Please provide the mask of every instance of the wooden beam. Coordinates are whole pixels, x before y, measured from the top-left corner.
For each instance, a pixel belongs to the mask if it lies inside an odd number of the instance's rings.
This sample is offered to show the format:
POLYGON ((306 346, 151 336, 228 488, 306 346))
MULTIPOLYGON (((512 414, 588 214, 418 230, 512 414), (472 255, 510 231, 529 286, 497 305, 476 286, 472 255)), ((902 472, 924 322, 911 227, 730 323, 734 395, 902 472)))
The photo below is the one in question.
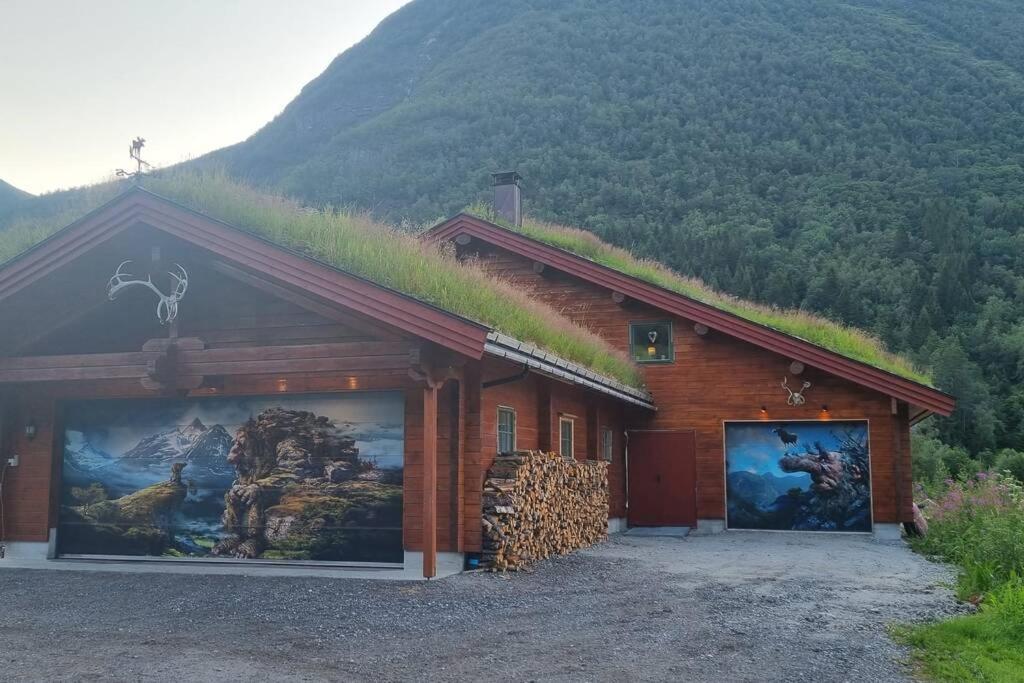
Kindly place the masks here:
POLYGON ((423 390, 423 471, 422 530, 423 576, 430 579, 436 575, 437 535, 436 531, 437 507, 437 435, 438 385, 428 381, 423 390))
MULTIPOLYGON (((194 348, 192 343, 183 344, 176 353, 179 366, 175 375, 191 382, 197 377, 212 375, 250 375, 318 372, 346 372, 363 375, 405 373, 418 359, 418 352, 415 346, 402 342, 357 342, 344 343, 211 349, 194 348)), ((153 369, 153 363, 166 352, 147 342, 147 350, 139 352, 18 357, 0 358, 0 382, 66 381, 148 377, 153 369)))

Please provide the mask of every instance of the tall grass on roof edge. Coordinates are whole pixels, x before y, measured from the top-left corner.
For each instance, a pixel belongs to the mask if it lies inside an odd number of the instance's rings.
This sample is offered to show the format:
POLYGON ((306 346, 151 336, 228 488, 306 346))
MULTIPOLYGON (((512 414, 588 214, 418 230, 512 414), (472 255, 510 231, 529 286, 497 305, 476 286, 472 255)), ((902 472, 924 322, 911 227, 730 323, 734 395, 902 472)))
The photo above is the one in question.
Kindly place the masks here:
MULTIPOLYGON (((203 172, 176 170, 146 178, 144 188, 200 212, 341 269, 488 326, 523 341, 530 342, 558 356, 637 388, 643 384, 639 371, 627 356, 593 333, 559 315, 554 309, 534 300, 525 293, 493 277, 475 265, 459 263, 448 250, 418 241, 415 237, 373 220, 368 214, 353 211, 306 207, 293 200, 261 191, 231 179, 222 171, 203 172)), ((45 217, 15 219, 5 231, 0 226, 0 263, 6 261, 128 188, 124 183, 110 183, 86 189, 75 207, 65 207, 45 217)))
POLYGON ((492 208, 482 203, 467 208, 468 213, 501 225, 544 243, 560 248, 615 270, 809 342, 836 353, 932 387, 932 379, 908 359, 888 351, 880 340, 862 330, 850 327, 803 310, 777 308, 753 303, 714 290, 698 279, 684 276, 655 261, 636 257, 627 250, 608 244, 588 231, 524 217, 522 227, 515 227, 497 217, 492 208))

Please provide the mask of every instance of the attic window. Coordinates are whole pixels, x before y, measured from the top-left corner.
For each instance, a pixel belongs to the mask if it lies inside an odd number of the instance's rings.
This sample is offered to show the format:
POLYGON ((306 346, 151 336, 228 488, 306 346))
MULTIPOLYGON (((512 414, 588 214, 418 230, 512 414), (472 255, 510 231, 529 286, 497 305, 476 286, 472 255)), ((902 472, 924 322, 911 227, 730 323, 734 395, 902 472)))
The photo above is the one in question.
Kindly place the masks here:
POLYGON ((674 353, 672 337, 672 323, 668 321, 660 321, 656 322, 630 322, 630 341, 631 355, 636 362, 645 363, 668 363, 674 361, 674 353))

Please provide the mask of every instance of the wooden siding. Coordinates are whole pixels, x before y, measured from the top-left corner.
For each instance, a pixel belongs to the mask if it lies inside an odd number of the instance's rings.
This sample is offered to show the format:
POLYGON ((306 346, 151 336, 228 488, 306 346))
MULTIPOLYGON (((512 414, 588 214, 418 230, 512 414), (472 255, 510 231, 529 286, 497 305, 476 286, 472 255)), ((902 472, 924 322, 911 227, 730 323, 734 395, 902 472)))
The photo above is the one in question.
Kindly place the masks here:
POLYGON ((694 429, 697 438, 698 518, 723 519, 725 511, 723 420, 869 419, 874 518, 878 523, 912 520, 912 505, 908 419, 894 414, 894 402, 888 396, 810 367, 799 377, 812 383, 805 406, 793 407, 786 404, 787 393, 779 384, 787 374, 791 359, 715 331, 702 338, 694 331, 693 322, 628 299, 620 304, 612 300, 611 291, 546 267, 539 275, 530 260, 510 252, 475 241, 472 253, 486 270, 512 281, 576 322, 595 331, 627 354, 629 322, 672 320, 675 362, 642 365, 645 380, 659 410, 649 418, 631 421, 629 427, 641 429, 694 429))

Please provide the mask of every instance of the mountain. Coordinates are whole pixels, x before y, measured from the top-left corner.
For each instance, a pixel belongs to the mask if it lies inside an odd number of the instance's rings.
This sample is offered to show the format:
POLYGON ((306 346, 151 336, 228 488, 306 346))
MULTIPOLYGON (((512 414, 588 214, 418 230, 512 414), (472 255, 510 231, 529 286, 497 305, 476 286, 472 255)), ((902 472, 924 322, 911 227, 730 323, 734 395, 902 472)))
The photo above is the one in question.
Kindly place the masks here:
POLYGON ((101 449, 97 448, 90 443, 82 432, 68 430, 66 434, 64 457, 63 463, 65 470, 71 469, 81 473, 103 469, 117 461, 114 457, 101 449))
POLYGON ((356 206, 414 224, 450 214, 488 194, 488 172, 515 168, 523 173, 526 209, 536 217, 577 225, 736 295, 780 306, 806 308, 872 331, 934 372, 938 384, 959 395, 961 408, 955 419, 936 422, 942 439, 980 452, 1024 444, 1024 111, 1024 14, 1013 0, 850 0, 842 3, 817 0, 533 0, 416 0, 383 21, 367 39, 343 53, 268 125, 249 139, 194 163, 224 166, 233 174, 319 203, 356 206))
POLYGON ((797 476, 776 477, 770 472, 759 475, 751 472, 743 471, 729 472, 727 479, 730 496, 734 495, 762 509, 766 509, 775 502, 777 498, 795 488, 806 490, 810 482, 809 475, 797 476))
POLYGON ((122 462, 151 466, 157 463, 168 464, 175 462, 188 462, 188 473, 194 476, 198 471, 227 475, 232 475, 234 471, 226 459, 233 441, 231 435, 220 424, 208 427, 197 417, 193 422, 184 426, 176 426, 143 438, 133 447, 121 456, 122 462))
POLYGON ((25 200, 34 196, 17 188, 0 179, 0 214, 3 214, 19 206, 25 200))

